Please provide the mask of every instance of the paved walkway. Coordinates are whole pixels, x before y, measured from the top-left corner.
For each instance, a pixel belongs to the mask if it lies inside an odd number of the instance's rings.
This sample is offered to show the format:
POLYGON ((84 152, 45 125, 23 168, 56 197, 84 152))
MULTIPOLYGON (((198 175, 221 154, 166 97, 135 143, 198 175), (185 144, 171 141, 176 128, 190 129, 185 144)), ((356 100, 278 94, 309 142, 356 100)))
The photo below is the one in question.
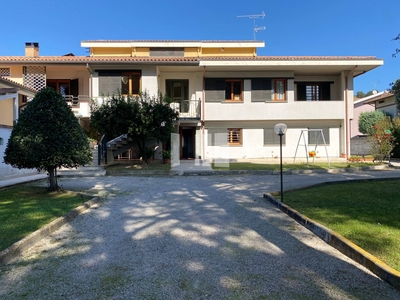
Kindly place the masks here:
MULTIPOLYGON (((262 198, 263 193, 279 190, 279 176, 273 175, 261 176, 248 175, 244 176, 136 177, 63 177, 59 179, 64 188, 100 195, 103 200, 102 206, 87 212, 37 244, 10 265, 0 267, 0 299, 233 299, 259 299, 263 297, 277 299, 383 299, 400 299, 400 292, 381 280, 364 268, 331 247, 262 198)), ((285 190, 327 181, 393 177, 400 178, 400 170, 332 174, 305 174, 284 176, 285 190)))

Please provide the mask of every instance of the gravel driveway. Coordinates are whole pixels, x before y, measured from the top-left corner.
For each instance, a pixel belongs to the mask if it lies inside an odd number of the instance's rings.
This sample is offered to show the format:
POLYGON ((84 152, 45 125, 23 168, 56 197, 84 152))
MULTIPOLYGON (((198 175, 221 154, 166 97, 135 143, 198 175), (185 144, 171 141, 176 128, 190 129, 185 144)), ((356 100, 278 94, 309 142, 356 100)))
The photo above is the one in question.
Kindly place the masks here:
MULTIPOLYGON (((99 207, 91 209, 33 247, 22 256, 8 265, 0 267, 0 299, 378 299, 400 299, 400 292, 322 241, 262 198, 263 193, 279 190, 279 175, 230 177, 226 176, 158 177, 109 177, 60 179, 59 183, 66 189, 84 191, 102 196, 103 202, 99 207)), ((295 175, 285 176, 285 187, 290 188, 321 181, 371 176, 367 174, 295 175)), ((392 175, 399 173, 379 172, 392 175)))

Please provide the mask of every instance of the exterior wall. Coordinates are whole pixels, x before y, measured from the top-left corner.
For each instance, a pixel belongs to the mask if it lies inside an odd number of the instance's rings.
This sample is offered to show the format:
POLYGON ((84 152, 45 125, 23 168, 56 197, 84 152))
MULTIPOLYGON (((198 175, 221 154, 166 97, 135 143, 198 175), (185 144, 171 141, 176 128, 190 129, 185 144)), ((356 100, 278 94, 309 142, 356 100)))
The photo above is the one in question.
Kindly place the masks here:
POLYGON ((395 96, 391 96, 382 100, 379 100, 375 102, 376 108, 376 110, 380 110, 384 112, 386 112, 395 117, 398 116, 399 110, 398 112, 397 105, 397 104, 395 100, 395 96))
POLYGON ((199 56, 198 49, 200 48, 185 48, 184 51, 184 56, 187 57, 195 57, 199 56))
POLYGON ((256 51, 255 48, 226 48, 223 47, 219 48, 202 48, 201 51, 201 56, 207 57, 208 56, 237 56, 248 57, 255 56, 256 51))
POLYGON ((370 104, 366 104, 362 102, 361 102, 354 104, 354 116, 352 120, 350 122, 350 133, 351 138, 352 138, 358 135, 363 135, 363 133, 359 132, 358 127, 359 117, 361 113, 366 112, 373 111, 375 110, 374 106, 370 104))
MULTIPOLYGON (((235 159, 278 158, 280 154, 280 149, 279 144, 272 146, 268 145, 264 145, 264 127, 272 128, 278 122, 272 123, 270 122, 265 125, 254 127, 246 124, 230 123, 225 123, 225 127, 219 124, 220 128, 238 127, 243 129, 242 146, 212 146, 208 145, 208 128, 215 128, 215 124, 206 125, 205 154, 207 159, 235 159)), ((308 129, 309 124, 304 124, 302 128, 299 124, 292 124, 289 122, 284 122, 289 126, 286 135, 286 142, 282 149, 282 154, 284 158, 295 158, 302 159, 306 158, 305 144, 300 131, 308 129), (299 143, 300 136, 301 138, 299 143)), ((327 148, 329 158, 335 158, 340 157, 340 143, 341 129, 338 125, 334 125, 329 129, 330 141, 327 148)), ((308 145, 308 151, 317 150, 317 158, 327 159, 325 148, 321 138, 319 143, 316 148, 315 145, 308 145)), ((307 144, 309 134, 305 131, 305 140, 307 144)), ((318 127, 316 122, 313 127, 318 127)), ((321 124, 323 127, 327 124, 321 124)))
POLYGON ((128 56, 128 57, 132 56, 132 48, 92 48, 91 51, 91 56, 128 56))
POLYGON ((1 100, 0 103, 0 125, 4 125, 11 126, 13 125, 13 99, 7 99, 5 100, 1 100))
MULTIPOLYGON (((14 168, 7 164, 3 163, 3 159, 1 159, 0 162, 0 176, 9 176, 23 174, 36 173, 38 172, 34 169, 22 169, 14 168)), ((0 126, 0 138, 1 138, 3 142, 2 146, 0 143, 0 157, 3 158, 4 156, 4 152, 6 148, 10 135, 11 135, 12 127, 8 127, 0 126)))

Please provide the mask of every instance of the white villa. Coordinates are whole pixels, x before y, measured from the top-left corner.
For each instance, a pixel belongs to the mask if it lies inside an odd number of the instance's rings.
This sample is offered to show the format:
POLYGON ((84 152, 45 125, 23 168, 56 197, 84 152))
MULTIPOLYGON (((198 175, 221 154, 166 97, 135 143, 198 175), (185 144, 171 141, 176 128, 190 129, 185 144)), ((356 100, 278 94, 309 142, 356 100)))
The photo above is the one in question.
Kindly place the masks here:
MULTIPOLYGON (((305 141, 311 148, 317 143, 323 145, 322 140, 307 129, 322 129, 330 157, 349 156, 350 130, 349 122, 353 117, 353 78, 384 64, 383 60, 372 56, 257 56, 257 49, 265 46, 262 41, 164 41, 142 40, 90 40, 81 42, 81 46, 89 50, 89 56, 76 56, 69 54, 62 56, 39 56, 39 43, 26 43, 24 56, 0 56, 0 83, 6 81, 18 86, 18 109, 14 98, 0 84, 0 124, 10 127, 18 118, 18 111, 31 95, 32 90, 39 90, 47 85, 53 87, 64 96, 79 119, 82 126, 88 130, 90 122, 89 99, 102 101, 103 97, 115 93, 136 94, 143 90, 155 95, 159 91, 174 99, 173 106, 181 113, 175 131, 180 136, 173 142, 180 159, 259 159, 279 156, 279 137, 273 131, 274 124, 284 122, 288 128, 283 140, 283 158, 293 158, 299 144, 303 146, 305 141), (308 136, 299 142, 302 130, 308 136)), ((303 147, 298 147, 297 157, 307 155, 303 147)), ((322 157, 326 156, 324 148, 317 154, 322 157)))

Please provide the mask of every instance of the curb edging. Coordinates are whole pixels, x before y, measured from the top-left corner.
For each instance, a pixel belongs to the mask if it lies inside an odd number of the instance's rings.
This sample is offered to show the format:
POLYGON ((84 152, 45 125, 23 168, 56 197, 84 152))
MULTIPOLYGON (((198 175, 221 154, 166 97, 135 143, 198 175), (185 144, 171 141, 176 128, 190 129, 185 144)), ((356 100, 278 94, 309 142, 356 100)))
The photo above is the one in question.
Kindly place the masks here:
POLYGON ((9 247, 4 250, 0 252, 0 265, 4 265, 8 263, 13 259, 38 242, 43 238, 49 235, 58 229, 65 224, 70 222, 82 213, 91 207, 99 202, 99 197, 95 197, 83 203, 83 204, 72 210, 63 216, 56 219, 30 234, 24 238, 16 242, 9 247))
POLYGON ((263 194, 263 197, 276 206, 283 212, 308 229, 328 244, 335 248, 345 255, 368 269, 383 280, 391 285, 400 291, 400 272, 392 268, 374 256, 339 234, 301 214, 287 205, 279 201, 273 197, 272 193, 263 194))

